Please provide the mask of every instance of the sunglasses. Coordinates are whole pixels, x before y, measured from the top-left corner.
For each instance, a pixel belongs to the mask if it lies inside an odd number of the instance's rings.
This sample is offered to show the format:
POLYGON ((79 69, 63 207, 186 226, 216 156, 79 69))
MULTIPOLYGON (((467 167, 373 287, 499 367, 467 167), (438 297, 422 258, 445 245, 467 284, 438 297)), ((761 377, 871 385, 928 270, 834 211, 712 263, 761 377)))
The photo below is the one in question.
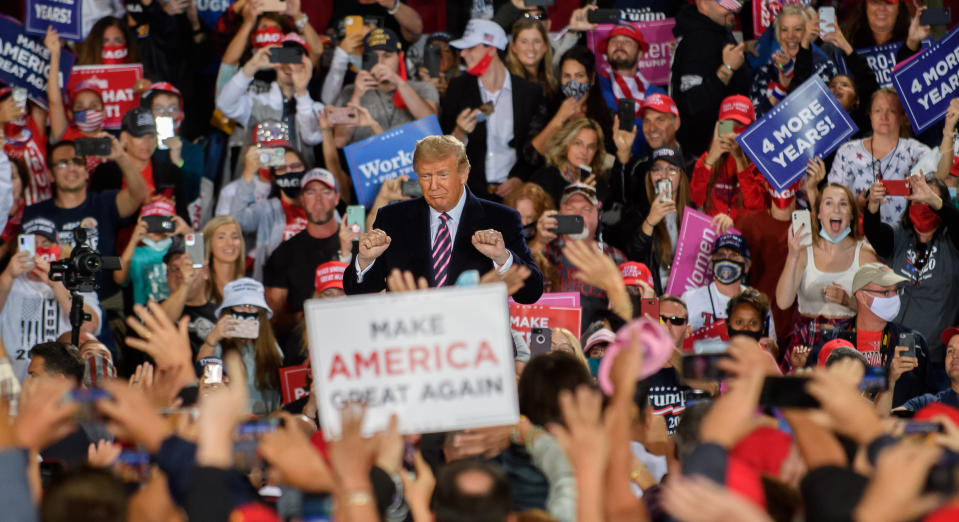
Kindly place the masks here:
POLYGON ((667 323, 671 324, 675 326, 684 326, 687 322, 687 317, 673 316, 667 316, 661 315, 660 318, 663 323, 667 323))
POLYGON ((72 158, 59 161, 54 164, 54 168, 62 169, 67 167, 71 164, 75 166, 86 166, 86 160, 82 157, 77 156, 72 158))

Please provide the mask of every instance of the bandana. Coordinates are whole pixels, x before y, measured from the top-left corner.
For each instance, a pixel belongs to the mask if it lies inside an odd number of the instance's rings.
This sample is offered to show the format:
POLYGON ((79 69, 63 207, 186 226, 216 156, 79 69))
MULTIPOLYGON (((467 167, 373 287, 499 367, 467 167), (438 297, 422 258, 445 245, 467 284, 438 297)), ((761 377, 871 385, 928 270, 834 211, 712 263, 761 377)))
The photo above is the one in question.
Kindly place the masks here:
POLYGON ((941 219, 927 204, 914 204, 909 207, 909 216, 916 231, 923 233, 934 232, 940 225, 941 219))
POLYGON ((255 31, 252 36, 252 47, 257 49, 271 45, 279 45, 281 40, 286 35, 283 31, 276 27, 266 27, 266 28, 255 31))
POLYGON ((126 45, 103 45, 101 53, 101 60, 104 65, 119 64, 127 63, 128 53, 128 49, 126 45))
POLYGON ((488 69, 491 63, 493 57, 493 53, 489 53, 489 48, 487 48, 487 54, 478 62, 473 67, 469 68, 466 72, 471 75, 477 77, 483 76, 488 69))
POLYGON ((613 72, 611 68, 607 67, 606 69, 601 71, 604 76, 612 80, 611 85, 614 97, 617 102, 624 97, 635 100, 635 112, 638 117, 641 113, 642 102, 645 98, 645 93, 650 83, 637 71, 636 75, 632 77, 627 77, 621 76, 613 72))

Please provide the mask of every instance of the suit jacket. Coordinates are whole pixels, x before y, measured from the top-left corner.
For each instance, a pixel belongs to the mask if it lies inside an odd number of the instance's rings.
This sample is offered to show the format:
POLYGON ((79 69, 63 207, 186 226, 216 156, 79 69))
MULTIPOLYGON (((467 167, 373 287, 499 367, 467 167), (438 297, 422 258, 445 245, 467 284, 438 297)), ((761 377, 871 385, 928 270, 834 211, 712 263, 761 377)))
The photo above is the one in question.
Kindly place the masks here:
MULTIPOLYGON (((431 250, 429 208, 425 199, 421 198, 395 203, 379 210, 373 227, 383 230, 391 239, 390 245, 365 275, 362 283, 357 283, 356 261, 350 263, 345 272, 343 282, 347 294, 373 293, 386 289, 385 278, 392 269, 410 270, 415 278, 424 277, 431 281, 431 250)), ((493 268, 492 261, 472 246, 471 238, 477 230, 494 229, 502 234, 507 249, 512 253, 514 265, 525 265, 532 271, 523 288, 513 296, 515 302, 530 304, 538 300, 543 291, 543 277, 532 258, 521 233, 521 224, 519 215, 515 210, 500 204, 479 199, 467 190, 465 206, 457 229, 447 275, 447 284, 452 285, 462 272, 475 268, 482 275, 493 268)))
MULTIPOLYGON (((512 89, 513 125, 514 139, 508 144, 517 151, 517 162, 509 173, 509 177, 520 177, 524 182, 528 180, 534 169, 543 163, 543 159, 532 146, 532 139, 541 132, 546 120, 546 108, 539 86, 520 77, 510 74, 512 89)), ((467 73, 451 79, 441 105, 440 123, 444 134, 452 134, 456 126, 456 118, 463 109, 479 107, 483 103, 477 78, 467 73)), ((487 151, 487 125, 485 121, 477 123, 473 132, 468 136, 466 150, 471 166, 468 184, 473 193, 484 198, 488 197, 485 163, 487 151)))

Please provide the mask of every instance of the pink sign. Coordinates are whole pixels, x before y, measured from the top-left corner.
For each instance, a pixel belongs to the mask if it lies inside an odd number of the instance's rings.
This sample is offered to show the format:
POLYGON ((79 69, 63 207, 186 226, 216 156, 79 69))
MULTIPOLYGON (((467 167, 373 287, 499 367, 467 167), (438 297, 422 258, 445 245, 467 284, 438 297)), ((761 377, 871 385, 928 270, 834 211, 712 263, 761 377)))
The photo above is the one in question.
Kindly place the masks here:
MULTIPOLYGON (((647 52, 642 54, 639 61, 639 70, 643 77, 652 85, 664 86, 669 83, 670 65, 675 43, 675 38, 672 31, 676 21, 673 17, 660 20, 632 23, 639 28, 645 40, 650 46, 647 52)), ((596 54, 597 64, 597 70, 607 70, 609 66, 604 55, 597 51, 600 42, 605 39, 614 26, 613 24, 599 24, 596 29, 587 32, 587 45, 596 54)))
MULTIPOLYGON (((552 293, 545 293, 532 305, 535 305, 569 307, 580 307, 580 292, 554 292, 552 293)), ((509 301, 511 305, 516 303, 510 296, 509 301)))
MULTIPOLYGON (((710 258, 715 240, 719 235, 717 231, 710 227, 711 216, 687 207, 684 212, 668 283, 665 294, 679 296, 690 289, 706 285, 712 281, 710 258)), ((729 228, 726 233, 739 234, 735 228, 729 228)))

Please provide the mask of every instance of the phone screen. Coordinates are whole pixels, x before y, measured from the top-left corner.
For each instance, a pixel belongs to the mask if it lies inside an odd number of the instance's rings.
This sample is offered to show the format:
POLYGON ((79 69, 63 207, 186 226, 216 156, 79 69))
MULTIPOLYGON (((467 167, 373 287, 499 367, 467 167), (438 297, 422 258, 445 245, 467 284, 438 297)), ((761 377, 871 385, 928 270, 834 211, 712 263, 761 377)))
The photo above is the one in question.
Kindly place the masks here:
POLYGON ((174 136, 174 122, 172 117, 166 116, 156 117, 155 122, 157 133, 158 148, 164 150, 168 148, 163 141, 174 136))

